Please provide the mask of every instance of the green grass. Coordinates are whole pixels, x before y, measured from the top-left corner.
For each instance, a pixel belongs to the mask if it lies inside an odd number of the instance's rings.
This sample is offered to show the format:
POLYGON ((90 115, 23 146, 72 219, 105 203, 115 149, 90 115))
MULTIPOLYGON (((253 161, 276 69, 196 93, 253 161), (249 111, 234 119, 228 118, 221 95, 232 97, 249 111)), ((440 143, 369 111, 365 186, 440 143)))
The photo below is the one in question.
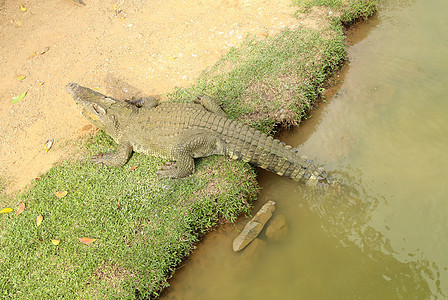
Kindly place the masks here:
MULTIPOLYGON (((14 199, 14 203, 25 202, 26 210, 16 217, 14 213, 0 215, 0 275, 0 297, 40 299, 54 299, 58 297, 92 298, 129 297, 138 294, 143 297, 155 296, 167 283, 167 279, 181 260, 191 252, 200 235, 217 223, 220 218, 234 220, 239 214, 247 212, 256 196, 255 174, 246 164, 231 162, 223 157, 207 158, 198 161, 196 174, 183 180, 157 180, 155 172, 163 162, 159 159, 135 154, 124 168, 99 167, 87 162, 64 162, 53 168, 34 184, 30 190, 14 199), (80 237, 92 237, 98 240, 89 245, 80 244, 80 237), (67 190, 69 194, 63 198, 56 197, 53 192, 67 190), (40 226, 36 227, 36 218, 39 214, 45 218, 40 226), (61 239, 60 245, 55 246, 51 243, 51 239, 61 239), (130 171, 131 166, 139 165, 135 170, 130 171)), ((90 154, 113 147, 112 141, 100 132, 89 148, 90 154)))
MULTIPOLYGON (((113 149, 117 146, 101 131, 83 146, 81 160, 61 163, 32 184, 27 191, 13 197, 0 194, 0 209, 9 206, 16 209, 22 201, 27 205, 25 211, 17 217, 14 213, 0 214, 0 298, 39 299, 68 298, 88 299, 115 298, 145 298, 156 297, 164 287, 168 287, 168 280, 182 259, 190 253, 202 234, 224 219, 232 221, 240 214, 248 212, 258 190, 254 171, 245 163, 230 161, 222 157, 211 157, 197 160, 195 175, 181 180, 158 180, 155 173, 163 163, 161 159, 135 154, 123 168, 98 167, 86 160, 92 155, 113 149), (82 237, 97 238, 91 245, 84 245, 78 240, 82 237), (67 197, 57 198, 53 192, 67 190, 67 197), (45 218, 40 226, 36 227, 36 218, 39 214, 45 218), (56 246, 51 243, 51 239, 61 239, 60 244, 56 246), (134 170, 130 170, 132 166, 139 166, 134 170)), ((172 101, 188 101, 200 94, 208 94, 217 97, 230 117, 252 125, 265 132, 274 132, 277 125, 290 126, 298 124, 322 94, 327 79, 335 74, 346 58, 346 51, 341 22, 349 23, 374 13, 374 1, 334 0, 303 0, 296 3, 301 9, 310 11, 312 6, 326 4, 338 16, 319 28, 300 28, 294 31, 286 29, 277 35, 260 41, 249 37, 239 49, 233 49, 214 66, 204 71, 197 83, 189 88, 178 89, 169 95, 172 101)))
POLYGON ((349 25, 360 19, 366 19, 375 13, 377 8, 376 6, 377 0, 294 0, 293 3, 299 7, 301 12, 309 13, 313 6, 320 6, 327 7, 333 10, 340 13, 340 16, 336 18, 336 22, 341 22, 345 25, 349 25))

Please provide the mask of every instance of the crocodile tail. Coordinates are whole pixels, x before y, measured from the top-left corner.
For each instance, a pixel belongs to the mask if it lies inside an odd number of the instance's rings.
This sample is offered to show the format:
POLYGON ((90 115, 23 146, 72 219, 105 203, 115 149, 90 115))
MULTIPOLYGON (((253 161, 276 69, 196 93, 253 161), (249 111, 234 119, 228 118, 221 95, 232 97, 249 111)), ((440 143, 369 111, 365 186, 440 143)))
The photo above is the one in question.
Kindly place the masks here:
POLYGON ((301 181, 312 184, 316 184, 321 183, 330 184, 331 182, 323 169, 315 166, 312 161, 299 155, 298 150, 280 141, 258 131, 248 126, 235 122, 231 122, 234 128, 229 136, 226 145, 225 155, 236 160, 242 160, 264 169, 268 170, 282 176, 290 178, 297 181, 301 181))

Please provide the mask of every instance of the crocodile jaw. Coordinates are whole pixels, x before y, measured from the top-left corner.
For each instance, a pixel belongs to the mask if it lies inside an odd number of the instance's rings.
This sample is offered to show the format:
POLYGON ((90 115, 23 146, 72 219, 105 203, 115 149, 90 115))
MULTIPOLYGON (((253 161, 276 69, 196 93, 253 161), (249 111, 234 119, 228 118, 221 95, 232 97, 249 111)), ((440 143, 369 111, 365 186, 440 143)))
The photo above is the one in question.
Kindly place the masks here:
POLYGON ((83 106, 82 114, 90 121, 99 128, 103 129, 107 117, 107 111, 113 104, 119 102, 112 98, 106 96, 100 93, 87 88, 81 86, 76 83, 68 83, 66 86, 66 91, 71 95, 75 102, 83 106))

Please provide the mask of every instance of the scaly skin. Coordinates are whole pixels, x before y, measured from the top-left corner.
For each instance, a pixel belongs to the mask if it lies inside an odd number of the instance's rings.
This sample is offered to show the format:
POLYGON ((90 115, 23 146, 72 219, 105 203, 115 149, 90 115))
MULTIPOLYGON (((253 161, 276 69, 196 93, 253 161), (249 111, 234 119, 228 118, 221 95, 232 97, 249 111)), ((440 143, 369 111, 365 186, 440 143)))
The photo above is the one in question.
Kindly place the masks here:
POLYGON ((119 145, 116 152, 98 155, 91 159, 97 163, 118 167, 123 166, 134 152, 157 156, 174 162, 164 165, 157 175, 163 178, 179 178, 191 175, 194 171, 194 158, 204 157, 216 154, 226 156, 236 160, 241 160, 283 176, 299 181, 304 181, 311 184, 323 183, 327 184, 332 183, 323 170, 314 166, 311 161, 301 158, 296 149, 279 141, 248 126, 227 118, 225 114, 216 102, 206 96, 201 98, 198 103, 163 103, 157 106, 157 101, 151 97, 121 102, 74 83, 69 83, 66 87, 67 92, 73 97, 76 102, 84 106, 84 115, 96 126, 106 131, 119 145))

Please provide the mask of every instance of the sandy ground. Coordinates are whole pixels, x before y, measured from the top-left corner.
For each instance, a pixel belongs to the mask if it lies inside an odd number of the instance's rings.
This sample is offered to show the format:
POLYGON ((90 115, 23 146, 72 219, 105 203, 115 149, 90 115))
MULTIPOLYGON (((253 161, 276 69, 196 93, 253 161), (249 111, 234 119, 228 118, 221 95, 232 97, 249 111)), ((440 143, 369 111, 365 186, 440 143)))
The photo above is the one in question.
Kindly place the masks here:
POLYGON ((56 162, 70 155, 70 142, 94 130, 80 114, 80 110, 65 91, 64 86, 69 82, 77 82, 119 99, 133 96, 154 95, 170 92, 176 87, 186 87, 193 83, 205 68, 212 65, 233 46, 237 47, 249 33, 260 39, 274 34, 284 27, 296 27, 300 22, 293 16, 295 9, 290 6, 290 0, 273 1, 257 0, 199 0, 99 1, 84 0, 86 7, 71 0, 48 0, 44 2, 25 0, 0 0, 0 176, 8 181, 7 192, 21 189, 37 176, 46 171, 56 162), (18 103, 12 104, 10 99, 28 90, 26 97, 18 103), (44 149, 44 143, 50 138, 54 139, 54 146, 47 153, 44 149), (26 79, 18 80, 19 75, 25 75, 26 79))

